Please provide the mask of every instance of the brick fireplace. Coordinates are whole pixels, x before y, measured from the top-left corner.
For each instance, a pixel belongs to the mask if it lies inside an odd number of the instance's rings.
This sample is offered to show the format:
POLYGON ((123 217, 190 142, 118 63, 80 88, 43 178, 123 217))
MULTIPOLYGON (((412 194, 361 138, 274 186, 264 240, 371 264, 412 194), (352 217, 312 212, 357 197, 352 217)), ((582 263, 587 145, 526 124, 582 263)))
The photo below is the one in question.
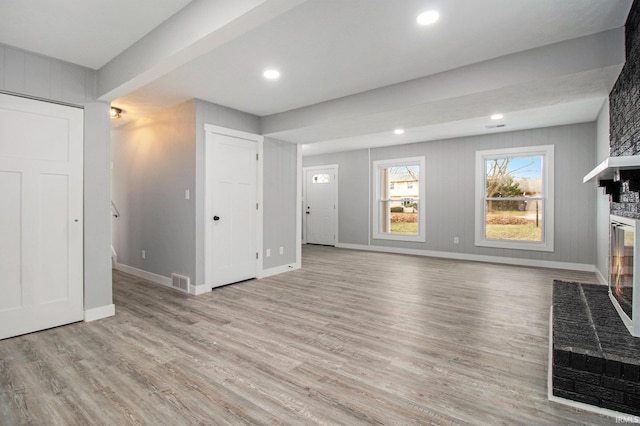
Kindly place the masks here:
MULTIPOLYGON (((554 281, 550 351, 549 396, 551 400, 573 401, 583 408, 594 406, 603 413, 624 413, 640 417, 640 337, 633 337, 610 299, 608 287, 600 285, 554 281)), ((640 160, 640 121, 640 0, 634 0, 625 25, 625 42, 626 62, 609 96, 609 159, 602 163, 606 167, 616 167, 603 178, 595 168, 588 176, 596 173, 600 184, 610 196, 610 214, 625 219, 640 219, 640 160)))

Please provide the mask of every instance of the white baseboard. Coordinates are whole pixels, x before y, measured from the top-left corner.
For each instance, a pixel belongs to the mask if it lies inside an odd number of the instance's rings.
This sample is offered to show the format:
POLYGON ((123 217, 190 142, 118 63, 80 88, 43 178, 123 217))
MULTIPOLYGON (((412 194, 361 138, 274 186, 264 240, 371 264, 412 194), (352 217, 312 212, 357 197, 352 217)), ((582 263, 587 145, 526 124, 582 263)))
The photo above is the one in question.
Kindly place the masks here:
POLYGON ((204 284, 200 285, 195 285, 197 286, 191 285, 189 287, 189 293, 195 295, 200 295, 211 291, 210 287, 204 284))
POLYGON ((96 308, 88 309, 84 310, 84 321, 87 322, 98 320, 104 318, 110 317, 115 315, 115 304, 111 304, 96 308))
POLYGON ((282 265, 280 266, 264 270, 259 274, 258 278, 264 278, 298 269, 302 268, 301 267, 300 263, 292 263, 290 264, 282 265))
POLYGON ((596 266, 595 268, 595 272, 598 279, 601 284, 608 285, 608 280, 606 279, 605 278, 601 272, 596 266))
POLYGON ((117 263, 115 269, 135 276, 165 286, 172 288, 172 282, 171 278, 163 276, 123 264, 117 263))
POLYGON ((550 261, 529 259, 511 258, 505 257, 481 255, 462 253, 433 251, 427 250, 411 249, 382 246, 377 246, 339 243, 335 246, 340 248, 380 252, 404 254, 452 259, 504 264, 522 266, 527 266, 589 272, 595 272, 595 266, 587 264, 550 261))

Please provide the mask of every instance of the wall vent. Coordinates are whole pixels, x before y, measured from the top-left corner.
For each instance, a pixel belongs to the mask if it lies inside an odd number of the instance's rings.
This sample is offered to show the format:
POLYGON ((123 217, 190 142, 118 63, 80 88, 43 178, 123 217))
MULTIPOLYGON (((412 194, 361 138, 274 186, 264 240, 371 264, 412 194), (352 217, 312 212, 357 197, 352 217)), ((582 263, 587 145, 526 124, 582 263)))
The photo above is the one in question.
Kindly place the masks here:
POLYGON ((189 277, 173 273, 171 274, 172 280, 172 287, 174 288, 188 293, 189 291, 190 280, 189 277))

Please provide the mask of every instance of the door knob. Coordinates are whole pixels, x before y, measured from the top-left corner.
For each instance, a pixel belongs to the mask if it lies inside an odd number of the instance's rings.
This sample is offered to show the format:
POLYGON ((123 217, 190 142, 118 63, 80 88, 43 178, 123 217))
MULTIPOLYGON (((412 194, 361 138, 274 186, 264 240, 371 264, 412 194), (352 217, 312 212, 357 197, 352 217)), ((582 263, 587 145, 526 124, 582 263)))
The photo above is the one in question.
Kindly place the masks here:
POLYGON ((215 216, 214 215, 213 220, 216 221, 220 220, 220 217, 219 216, 215 216))

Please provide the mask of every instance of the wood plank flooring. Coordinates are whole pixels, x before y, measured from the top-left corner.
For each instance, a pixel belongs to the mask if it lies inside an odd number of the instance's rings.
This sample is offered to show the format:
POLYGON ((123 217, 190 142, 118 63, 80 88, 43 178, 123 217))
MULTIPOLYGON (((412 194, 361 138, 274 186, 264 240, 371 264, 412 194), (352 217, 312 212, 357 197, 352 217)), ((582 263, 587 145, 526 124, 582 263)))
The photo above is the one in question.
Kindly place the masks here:
POLYGON ((310 246, 303 247, 303 269, 267 278, 219 288, 196 298, 114 271, 114 300, 117 316, 89 323, 80 323, 0 341, 0 425, 78 425, 307 424, 480 424, 608 424, 616 421, 546 401, 546 375, 548 323, 553 278, 595 283, 594 274, 488 264, 310 246))

